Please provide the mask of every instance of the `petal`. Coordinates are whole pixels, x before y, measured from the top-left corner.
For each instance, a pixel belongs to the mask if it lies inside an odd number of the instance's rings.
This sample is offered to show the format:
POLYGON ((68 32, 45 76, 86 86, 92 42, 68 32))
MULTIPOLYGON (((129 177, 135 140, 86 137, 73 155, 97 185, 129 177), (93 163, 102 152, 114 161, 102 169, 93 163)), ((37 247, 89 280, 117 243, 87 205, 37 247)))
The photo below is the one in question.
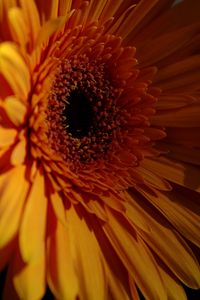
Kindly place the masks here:
POLYGON ((56 229, 49 238, 47 244, 47 259, 48 267, 47 278, 49 286, 53 292, 57 299, 67 300, 71 300, 75 299, 78 294, 78 287, 77 276, 75 273, 73 262, 71 254, 70 247, 69 234, 67 229, 58 221, 56 229))
MULTIPOLYGON (((27 264, 24 264, 22 260, 21 259, 19 252, 17 252, 14 258, 13 264, 12 269, 13 267, 13 274, 14 272, 13 278, 14 286, 20 299, 25 300, 30 300, 41 299, 44 295, 46 287, 45 272, 45 253, 44 244, 43 246, 40 250, 37 257, 27 264)), ((29 238, 30 242, 31 238, 29 238)))
MULTIPOLYGON (((168 268, 172 270, 175 275, 183 282, 187 285, 193 288, 198 288, 200 285, 200 268, 198 262, 193 253, 189 247, 184 240, 163 217, 146 203, 142 197, 137 197, 133 190, 131 193, 132 201, 130 198, 130 204, 127 205, 127 210, 131 204, 133 210, 134 208, 142 220, 147 223, 150 229, 149 232, 145 231, 146 232, 141 231, 141 234, 145 241, 165 263, 168 268)), ((139 191, 145 198, 149 199, 153 196, 148 193, 144 191, 140 187, 139 191)), ((134 224, 134 217, 132 221, 134 224)))
POLYGON ((174 80, 174 78, 181 75, 181 74, 188 73, 188 72, 198 70, 200 66, 200 55, 194 55, 190 57, 188 57, 182 60, 169 65, 164 67, 160 69, 156 75, 156 77, 154 80, 154 81, 157 85, 161 81, 170 81, 170 79, 174 80))
POLYGON ((170 181, 189 188, 196 191, 200 191, 200 173, 199 169, 189 164, 181 163, 177 161, 170 159, 162 157, 158 157, 155 159, 150 159, 145 158, 141 163, 141 164, 145 169, 149 170, 154 173, 158 174, 162 177, 170 181))
MULTIPOLYGON (((143 0, 141 1, 139 1, 135 8, 120 25, 119 29, 117 30, 117 34, 125 39, 140 23, 140 27, 141 25, 141 23, 146 21, 146 18, 149 18, 148 14, 153 10, 154 15, 155 13, 155 12, 159 11, 160 7, 159 8, 160 1, 156 0, 150 0, 147 2, 143 0)), ((166 6, 166 2, 171 2, 168 0, 162 1, 162 6, 166 6)))
POLYGON ((183 288, 175 279, 166 272, 164 268, 159 267, 159 270, 165 284, 166 290, 167 290, 168 298, 170 300, 187 300, 187 297, 183 288))
POLYGON ((105 233, 118 255, 129 272, 144 295, 148 299, 167 299, 166 295, 160 275, 156 267, 156 263, 153 258, 150 252, 143 242, 139 237, 132 234, 127 229, 124 225, 124 220, 118 220, 116 216, 109 211, 108 210, 109 222, 104 224, 103 226, 105 233))
MULTIPOLYGON (((188 200, 188 196, 184 190, 183 191, 184 194, 179 193, 174 190, 173 192, 169 193, 164 193, 156 192, 157 196, 149 195, 148 198, 154 206, 158 208, 164 216, 166 216, 169 221, 174 225, 183 236, 190 240, 200 248, 200 234, 199 236, 200 228, 200 204, 196 204, 193 198, 193 196, 190 192, 190 207, 186 206, 188 200)), ((199 199, 199 197, 196 198, 199 199)))
POLYGON ((26 146, 27 148, 27 142, 25 138, 24 138, 16 144, 12 152, 11 157, 11 164, 15 166, 20 165, 24 163, 27 152, 26 146))
POLYGON ((56 18, 59 16, 61 16, 66 15, 71 9, 72 11, 72 5, 75 6, 80 4, 80 1, 74 0, 73 1, 71 0, 65 1, 67 0, 50 0, 48 1, 48 5, 46 5, 45 1, 37 0, 35 0, 36 4, 37 4, 40 15, 43 24, 44 22, 45 24, 45 20, 48 20, 56 18))
POLYGON ((192 105, 175 110, 169 110, 165 112, 159 112, 155 115, 151 117, 151 123, 156 126, 173 127, 200 127, 200 117, 199 119, 200 111, 200 105, 198 104, 192 104, 192 105))
POLYGON ((166 156, 175 160, 178 161, 178 160, 184 162, 193 164, 197 166, 198 165, 200 165, 200 150, 198 149, 193 148, 189 147, 185 147, 182 145, 176 145, 169 143, 160 143, 167 148, 169 151, 166 156))
POLYGON ((30 35, 32 42, 32 46, 33 46, 38 36, 39 31, 40 27, 40 20, 36 4, 35 4, 34 0, 30 0, 28 1, 24 0, 20 0, 20 2, 24 15, 26 19, 27 27, 28 27, 30 31, 30 35))
POLYGON ((28 196, 26 205, 24 209, 24 212, 19 234, 19 240, 20 248, 22 256, 25 261, 30 261, 39 255, 44 244, 45 240, 46 221, 47 203, 47 199, 45 194, 45 190, 43 174, 38 170, 34 181, 31 188, 30 193, 28 196), (31 234, 31 240, 30 237, 30 232, 31 234))
POLYGON ((6 79, 10 85, 16 95, 25 100, 30 89, 30 75, 28 69, 19 53, 17 49, 13 44, 8 42, 5 42, 0 44, 0 71, 6 79), (15 76, 12 75, 15 74, 15 76))
POLYGON ((107 299, 113 299, 118 300, 125 299, 127 300, 131 298, 130 293, 131 293, 128 282, 128 276, 126 268, 123 265, 116 253, 114 248, 111 245, 109 241, 103 231, 100 223, 97 218, 90 215, 90 220, 92 228, 94 228, 95 235, 98 241, 102 254, 103 254, 102 259, 108 284, 108 290, 111 295, 110 297, 109 293, 107 299))
POLYGON ((9 96, 11 97, 7 97, 4 101, 4 107, 9 118, 13 123, 14 125, 19 126, 22 124, 25 118, 26 110, 26 108, 23 102, 22 102, 17 98, 13 96, 9 96))
POLYGON ((66 218, 65 209, 63 203, 62 197, 57 193, 53 193, 55 194, 51 194, 50 198, 51 200, 52 206, 54 210, 54 212, 56 216, 61 223, 66 226, 66 218))
POLYGON ((17 130, 13 129, 1 128, 0 126, 0 147, 4 147, 9 146, 12 144, 13 144, 17 137, 17 130))
POLYGON ((83 217, 78 214, 72 206, 67 212, 67 216, 69 231, 69 235, 70 243, 72 251, 72 256, 74 263, 74 267, 76 271, 77 276, 79 280, 79 294, 81 299, 88 300, 98 299, 105 300, 105 282, 103 270, 101 261, 100 257, 101 253, 96 239, 93 233, 86 223, 83 217))
POLYGON ((38 38, 36 42, 36 46, 38 46, 43 43, 48 41, 52 34, 59 30, 64 24, 66 19, 64 17, 60 17, 52 20, 50 20, 43 25, 39 33, 38 38))
POLYGON ((155 173, 156 172, 152 172, 147 169, 144 168, 140 166, 135 170, 144 178, 146 184, 150 186, 154 187, 160 190, 164 190, 168 191, 172 189, 169 183, 160 176, 155 173))
POLYGON ((9 241, 13 238, 13 236, 17 233, 24 203, 29 186, 25 178, 25 173, 26 169, 25 166, 20 166, 12 169, 6 173, 0 176, 0 192, 1 196, 0 201, 0 237, 1 235, 0 243, 0 247, 3 247, 9 241))
POLYGON ((171 32, 163 34, 158 37, 152 39, 146 43, 144 45, 141 49, 140 48, 138 54, 140 61, 141 59, 142 66, 148 66, 156 63, 160 61, 165 59, 165 64, 167 64, 167 57, 175 53, 176 53, 185 46, 189 44, 192 38, 198 33, 199 33, 199 24, 190 24, 189 26, 185 26, 185 27, 174 30, 171 32))
POLYGON ((14 41, 18 43, 23 47, 25 47, 27 44, 29 40, 28 29, 27 25, 25 21, 24 16, 22 9, 21 9, 17 7, 13 7, 8 11, 9 25, 13 39, 14 41))

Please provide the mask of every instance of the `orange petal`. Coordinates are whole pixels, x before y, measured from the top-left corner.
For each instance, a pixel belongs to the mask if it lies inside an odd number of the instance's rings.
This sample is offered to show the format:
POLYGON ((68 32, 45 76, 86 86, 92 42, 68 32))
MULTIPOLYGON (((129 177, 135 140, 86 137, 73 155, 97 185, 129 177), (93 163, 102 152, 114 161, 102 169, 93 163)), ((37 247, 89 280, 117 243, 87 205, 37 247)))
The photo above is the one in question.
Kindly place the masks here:
POLYGON ((167 298, 160 275, 157 269, 156 264, 150 252, 141 239, 137 236, 132 235, 126 228, 123 224, 122 220, 118 220, 110 211, 108 211, 109 223, 105 223, 105 225, 103 225, 105 233, 120 258, 130 274, 134 279, 136 283, 141 290, 144 295, 148 299, 167 299, 167 298))
POLYGON ((189 147, 186 147, 182 145, 175 145, 171 143, 162 143, 162 145, 166 147, 169 151, 169 153, 167 153, 167 157, 169 157, 176 160, 176 161, 179 160, 183 162, 190 163, 196 165, 200 165, 200 150, 198 149, 193 148, 189 147))
POLYGON ((43 174, 38 171, 35 178, 30 191, 24 211, 22 222, 20 229, 19 236, 19 240, 20 248, 22 256, 25 261, 30 261, 39 255, 43 246, 45 241, 46 219, 47 203, 47 199, 45 195, 45 190, 43 174), (31 240, 30 237, 30 232, 31 234, 31 240))
POLYGON ((57 193, 55 193, 50 195, 51 202, 54 210, 54 212, 56 216, 61 223, 66 226, 66 221, 65 206, 64 208, 62 197, 57 193))
POLYGON ((19 126, 22 124, 25 118, 26 110, 26 108, 23 102, 22 102, 17 98, 13 96, 10 96, 5 99, 3 103, 4 105, 4 107, 9 118, 13 123, 14 125, 19 126))
MULTIPOLYGON (((33 300, 37 299, 41 299, 44 295, 46 289, 45 268, 45 251, 44 244, 43 246, 38 254, 37 258, 36 258, 27 264, 24 264, 22 261, 19 253, 16 253, 13 264, 13 269, 14 273, 13 278, 14 286, 18 294, 20 299, 33 300)), ((31 236, 29 231, 29 239, 28 243, 29 242, 31 241, 31 236)))
POLYGON ((23 99, 27 99, 27 95, 30 89, 30 75, 28 69, 19 53, 17 49, 12 43, 8 42, 5 42, 0 44, 0 71, 4 77, 5 77, 13 91, 16 95, 23 99))
POLYGON ((163 190, 168 191, 172 189, 169 183, 160 176, 158 175, 154 172, 149 171, 149 170, 144 168, 141 166, 140 166, 136 168, 136 170, 144 179, 146 184, 156 188, 160 190, 163 190))
POLYGON ((17 130, 13 129, 1 128, 0 126, 0 147, 4 147, 9 146, 14 143, 15 140, 17 136, 17 130))
POLYGON ((148 196, 149 201, 156 207, 160 210, 162 214, 167 217, 167 218, 182 235, 195 244, 200 248, 200 234, 199 236, 200 228, 200 204, 196 206, 191 194, 191 203, 190 207, 186 207, 188 197, 187 195, 183 195, 174 191, 170 193, 161 193, 157 191, 157 196, 149 195, 148 196))
POLYGON ((148 2, 144 1, 140 1, 136 6, 134 10, 132 10, 124 21, 124 22, 120 24, 120 26, 117 31, 117 35, 121 36, 124 38, 132 31, 134 30, 137 25, 145 19, 146 15, 150 12, 152 8, 156 7, 156 4, 160 1, 156 0, 149 0, 148 2))
POLYGON ((89 300, 98 299, 105 299, 105 282, 103 270, 101 260, 101 253, 96 239, 94 234, 88 226, 83 217, 81 218, 78 214, 73 207, 67 212, 67 216, 69 231, 69 239, 72 251, 72 256, 74 263, 74 267, 76 271, 79 282, 79 292, 80 298, 89 300))
POLYGON ((195 104, 175 110, 169 110, 165 112, 159 113, 159 112, 153 116, 151 118, 151 123, 156 126, 171 127, 199 127, 200 125, 200 105, 198 104, 195 104))
POLYGON ((44 42, 47 42, 51 35, 63 26, 65 22, 65 17, 60 17, 49 21, 45 23, 41 29, 36 42, 36 46, 38 46, 44 42))
POLYGON ((8 11, 9 23, 10 28, 12 36, 14 41, 18 43, 23 47, 25 47, 27 44, 29 40, 28 29, 27 25, 24 19, 24 15, 22 9, 21 9, 17 7, 13 7, 8 11))
POLYGON ((163 34, 160 36, 152 39, 147 43, 139 50, 138 54, 141 61, 142 66, 145 66, 154 64, 161 60, 166 59, 169 55, 173 54, 180 49, 181 49, 188 44, 193 37, 198 33, 199 33, 199 24, 190 24, 190 25, 173 31, 168 33, 163 34))
POLYGON ((159 267, 159 270, 165 284, 166 289, 167 291, 168 299, 173 300, 187 300, 187 297, 183 288, 180 283, 179 283, 171 276, 166 272, 164 268, 159 267))
POLYGON ((196 191, 200 191, 200 170, 192 165, 184 163, 181 163, 177 161, 163 157, 158 157, 155 159, 146 158, 141 162, 141 166, 142 166, 146 169, 156 174, 158 174, 162 177, 170 181, 189 188, 196 191))
POLYGON ((26 148, 27 144, 27 142, 25 138, 24 138, 16 144, 12 152, 11 157, 11 164, 15 166, 20 165, 24 163, 27 152, 26 148))
MULTIPOLYGON (((187 285, 193 288, 198 288, 200 285, 200 268, 197 260, 193 253, 187 244, 184 240, 173 228, 164 218, 161 218, 160 214, 153 209, 141 199, 136 197, 133 191, 131 194, 132 198, 132 202, 130 199, 130 204, 143 221, 148 223, 150 229, 149 232, 145 231, 146 232, 141 231, 141 234, 145 241, 165 263, 168 268, 172 270, 175 275, 183 282, 187 285)), ((138 188, 139 192, 147 199, 152 202, 154 202, 150 199, 156 197, 151 194, 145 191, 141 188, 138 188)), ((163 200, 158 197, 159 201, 163 200)), ((134 217, 131 221, 134 222, 134 217)), ((126 209, 129 209, 128 205, 126 209)))
POLYGON ((78 290, 77 273, 76 275, 71 254, 70 247, 70 243, 68 231, 58 220, 56 230, 49 238, 47 244, 47 259, 48 267, 47 278, 49 286, 53 292, 55 297, 58 299, 75 299, 78 294, 78 290))
POLYGON ((1 196, 0 201, 0 247, 3 247, 9 241, 13 238, 14 234, 16 234, 18 230, 20 220, 25 199, 26 199, 26 194, 28 190, 29 185, 25 178, 25 170, 26 170, 25 166, 20 166, 15 168, 14 168, 0 176, 0 192, 1 196))
POLYGON ((32 42, 32 46, 33 46, 38 36, 40 27, 40 20, 36 4, 35 4, 34 0, 30 0, 28 1, 24 0, 20 0, 20 2, 24 15, 26 19, 27 27, 28 27, 30 31, 30 35, 32 42))

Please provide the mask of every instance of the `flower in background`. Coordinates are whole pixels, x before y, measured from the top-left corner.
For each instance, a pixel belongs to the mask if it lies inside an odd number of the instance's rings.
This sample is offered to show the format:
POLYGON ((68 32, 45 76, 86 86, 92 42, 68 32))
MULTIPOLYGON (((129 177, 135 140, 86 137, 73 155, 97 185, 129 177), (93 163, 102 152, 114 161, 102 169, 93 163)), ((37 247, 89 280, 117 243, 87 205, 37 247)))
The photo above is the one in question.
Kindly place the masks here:
POLYGON ((185 0, 178 4, 171 0, 127 0, 56 1, 30 0, 0 0, 0 81, 1 85, 0 100, 0 268, 8 266, 3 299, 18 299, 30 300, 43 298, 47 284, 56 299, 139 299, 138 288, 146 299, 186 299, 182 284, 197 289, 200 285, 200 275, 197 250, 200 245, 200 210, 199 197, 200 185, 199 156, 200 138, 200 99, 199 80, 200 54, 199 16, 200 4, 194 0, 185 0))

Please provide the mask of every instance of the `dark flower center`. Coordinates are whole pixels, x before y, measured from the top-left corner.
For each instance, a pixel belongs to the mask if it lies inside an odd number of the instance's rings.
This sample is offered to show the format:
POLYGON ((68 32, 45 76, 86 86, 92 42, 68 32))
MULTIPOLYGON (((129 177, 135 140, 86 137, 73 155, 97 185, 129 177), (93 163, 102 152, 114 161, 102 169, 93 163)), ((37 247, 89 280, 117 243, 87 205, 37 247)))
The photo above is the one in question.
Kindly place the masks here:
POLYGON ((123 115, 118 109, 116 103, 119 94, 119 90, 115 88, 110 80, 105 64, 95 61, 89 61, 86 56, 77 58, 75 56, 72 60, 62 60, 57 73, 55 77, 49 97, 47 113, 48 131, 48 136, 52 149, 61 155, 69 164, 77 167, 84 164, 94 162, 108 154, 113 142, 113 138, 119 130, 123 123, 123 115))
POLYGON ((77 90, 72 91, 68 99, 68 105, 66 105, 63 111, 63 116, 66 117, 65 121, 64 123, 69 133, 71 133, 72 137, 80 139, 84 137, 84 136, 88 136, 88 134, 93 123, 94 114, 93 111, 92 106, 86 95, 82 92, 77 89, 77 90))

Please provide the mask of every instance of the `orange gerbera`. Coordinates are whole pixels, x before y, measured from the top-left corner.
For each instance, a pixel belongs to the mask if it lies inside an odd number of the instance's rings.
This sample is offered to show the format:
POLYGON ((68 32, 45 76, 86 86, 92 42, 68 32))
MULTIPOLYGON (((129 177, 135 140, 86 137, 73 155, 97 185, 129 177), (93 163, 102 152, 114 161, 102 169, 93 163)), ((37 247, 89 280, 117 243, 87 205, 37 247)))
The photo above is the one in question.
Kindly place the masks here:
POLYGON ((200 73, 200 24, 199 19, 200 1, 186 0, 178 4, 173 0, 115 0, 73 0, 0 0, 0 181, 0 268, 8 267, 3 298, 8 299, 38 300, 43 298, 47 285, 56 299, 104 300, 139 299, 139 289, 146 299, 170 299, 185 300, 186 296, 182 284, 197 290, 200 285, 200 271, 198 261, 198 250, 200 246, 200 205, 199 201, 200 183, 200 116, 200 91, 199 87, 200 73))

